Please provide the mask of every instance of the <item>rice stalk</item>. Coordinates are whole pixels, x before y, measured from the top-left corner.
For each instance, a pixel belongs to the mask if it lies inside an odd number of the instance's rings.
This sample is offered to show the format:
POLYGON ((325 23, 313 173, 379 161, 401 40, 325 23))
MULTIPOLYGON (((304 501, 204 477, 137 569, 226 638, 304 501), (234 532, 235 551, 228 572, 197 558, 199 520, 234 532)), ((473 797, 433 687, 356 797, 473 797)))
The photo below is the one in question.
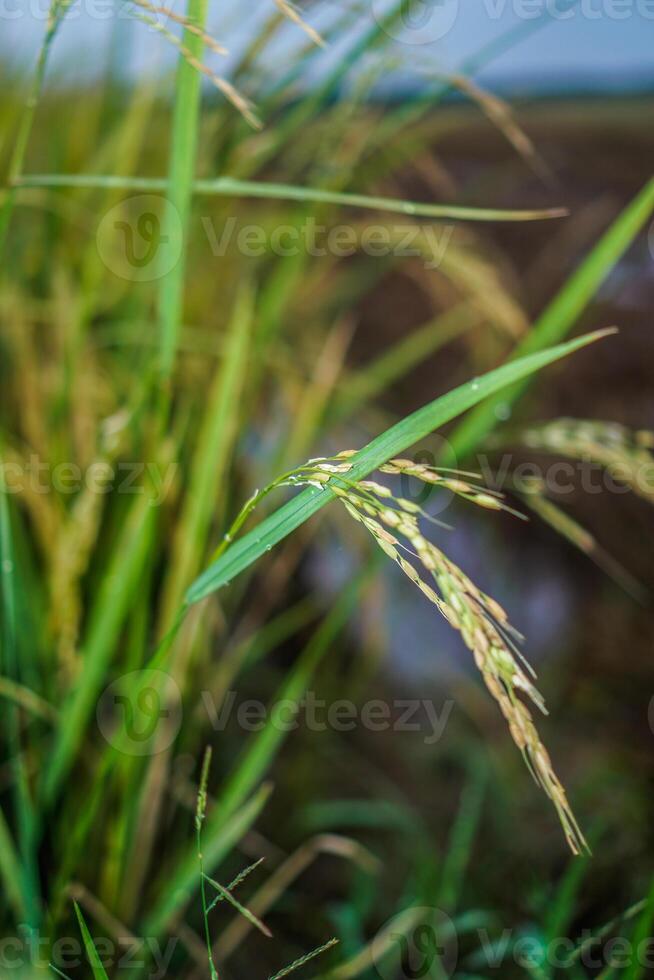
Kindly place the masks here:
MULTIPOLYGON (((397 496, 387 487, 372 480, 347 480, 355 451, 349 450, 330 458, 312 460, 287 479, 289 483, 323 487, 328 485, 354 520, 363 525, 383 551, 437 608, 451 626, 459 632, 470 651, 488 689, 498 704, 513 737, 537 783, 549 797, 556 809, 569 845, 574 854, 582 853, 588 846, 568 803, 563 785, 555 774, 551 760, 540 738, 529 710, 519 695, 526 696, 542 713, 547 714, 543 698, 533 683, 534 673, 515 645, 522 639, 511 625, 503 608, 490 596, 478 588, 466 574, 423 534, 418 519, 428 517, 416 503, 397 496), (418 566, 406 558, 407 554, 414 559, 418 566)), ((448 471, 443 471, 405 459, 394 459, 380 467, 383 473, 416 477, 427 485, 441 488, 486 509, 510 511, 500 494, 483 488, 448 471)))
POLYGON ((643 499, 654 504, 654 432, 646 430, 634 430, 614 422, 564 418, 526 427, 517 434, 518 441, 530 449, 557 454, 573 459, 598 464, 609 472, 617 482, 622 483, 643 499))
POLYGON ((72 0, 51 0, 48 12, 45 34, 40 48, 36 66, 30 85, 18 132, 14 143, 8 171, 7 188, 0 195, 0 256, 2 256, 7 242, 9 226, 16 198, 14 183, 22 171, 39 101, 43 87, 51 48, 60 25, 72 4, 72 0))
POLYGON ((91 466, 95 476, 94 485, 86 484, 75 500, 70 513, 56 537, 52 551, 52 566, 50 574, 52 621, 60 666, 68 677, 74 677, 79 667, 77 646, 83 611, 82 580, 88 568, 97 539, 106 497, 106 490, 113 472, 112 465, 120 449, 127 416, 121 413, 105 421, 102 438, 105 444, 91 466))
MULTIPOLYGON (((132 16, 157 32, 168 42, 174 46, 187 64, 193 69, 206 77, 214 85, 256 130, 262 127, 255 113, 251 102, 238 91, 234 85, 207 65, 195 55, 191 48, 151 15, 135 10, 131 10, 132 16)), ((189 18, 184 18, 179 20, 184 23, 185 29, 205 45, 208 34, 189 18)), ((211 39, 212 50, 219 49, 220 54, 226 53, 216 40, 211 39)), ((149 7, 140 2, 138 3, 148 11, 149 7)))
POLYGON ((206 888, 207 877, 204 871, 204 861, 202 849, 202 827, 206 816, 208 779, 212 753, 211 748, 207 747, 204 757, 198 794, 195 818, 197 852, 200 869, 201 896, 204 926, 211 980, 218 980, 218 973, 214 964, 208 919, 206 888))
POLYGON ((163 16, 181 26, 189 33, 201 39, 206 48, 219 55, 224 56, 229 53, 228 49, 217 40, 199 24, 187 16, 177 13, 169 7, 153 4, 146 0, 131 0, 134 4, 157 16, 163 16))
MULTIPOLYGON (((615 331, 600 331, 520 360, 516 360, 454 389, 424 406, 383 432, 356 454, 350 476, 361 479, 444 424, 506 386, 589 343, 615 331)), ((320 491, 311 486, 265 519, 260 525, 237 542, 233 541, 235 532, 245 521, 260 499, 270 492, 272 486, 256 492, 241 513, 214 555, 211 563, 186 592, 185 607, 192 605, 223 587, 333 499, 332 488, 323 484, 320 491)))
POLYGON ((294 4, 288 0, 275 0, 276 5, 282 14, 283 14, 304 31, 313 42, 320 47, 325 47, 326 43, 320 34, 310 25, 304 20, 294 4))

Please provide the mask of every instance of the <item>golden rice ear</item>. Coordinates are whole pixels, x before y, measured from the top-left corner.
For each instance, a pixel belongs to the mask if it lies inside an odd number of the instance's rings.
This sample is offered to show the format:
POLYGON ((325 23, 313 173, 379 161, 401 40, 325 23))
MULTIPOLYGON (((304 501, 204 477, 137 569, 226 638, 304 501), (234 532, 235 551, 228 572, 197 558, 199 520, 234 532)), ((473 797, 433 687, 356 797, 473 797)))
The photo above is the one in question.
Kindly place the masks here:
POLYGON ((326 47, 326 42, 316 30, 304 20, 294 4, 288 0, 275 0, 276 5, 282 14, 288 18, 305 32, 310 39, 317 45, 321 47, 326 47))
MULTIPOLYGON (((373 480, 348 481, 329 460, 318 460, 304 466, 296 482, 314 482, 317 474, 321 476, 321 485, 328 485, 344 505, 348 514, 367 529, 377 544, 461 635, 470 651, 489 691, 497 702, 507 722, 511 734, 536 782, 550 798, 559 816, 566 838, 573 853, 580 853, 588 848, 528 709, 518 695, 526 695, 539 710, 547 714, 544 700, 528 675, 534 673, 513 642, 521 637, 510 625, 506 612, 495 600, 477 587, 467 575, 424 535, 419 525, 420 508, 393 494, 391 490, 373 480), (417 566, 404 557, 403 550, 416 558, 417 566)), ((438 483, 483 508, 497 510, 506 509, 498 496, 482 487, 424 466, 417 466, 410 460, 397 459, 381 468, 386 473, 411 475, 429 484, 438 483)))
POLYGON ((225 48, 215 39, 191 20, 181 15, 176 15, 167 8, 154 5, 147 0, 132 0, 135 9, 128 9, 132 17, 144 23, 162 36, 165 40, 176 48, 183 59, 195 70, 206 77, 244 117, 253 128, 260 129, 262 124, 255 113, 252 103, 237 90, 234 85, 198 58, 185 43, 156 18, 158 14, 163 13, 175 22, 183 25, 186 31, 202 39, 203 43, 215 53, 222 55, 227 53, 225 48))

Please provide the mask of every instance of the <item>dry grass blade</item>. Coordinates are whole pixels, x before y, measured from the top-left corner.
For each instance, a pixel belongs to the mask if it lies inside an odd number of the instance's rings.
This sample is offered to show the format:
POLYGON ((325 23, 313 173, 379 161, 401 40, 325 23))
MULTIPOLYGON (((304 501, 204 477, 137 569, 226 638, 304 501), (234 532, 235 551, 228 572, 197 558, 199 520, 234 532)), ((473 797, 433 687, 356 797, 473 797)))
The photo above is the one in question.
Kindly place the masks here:
POLYGON ((546 163, 537 151, 531 139, 519 125, 516 121, 509 105, 497 96, 483 89, 470 78, 462 75, 456 75, 446 79, 451 85, 470 97, 473 101, 477 103, 487 117, 504 135, 517 152, 527 163, 537 176, 548 183, 552 181, 552 172, 546 163))

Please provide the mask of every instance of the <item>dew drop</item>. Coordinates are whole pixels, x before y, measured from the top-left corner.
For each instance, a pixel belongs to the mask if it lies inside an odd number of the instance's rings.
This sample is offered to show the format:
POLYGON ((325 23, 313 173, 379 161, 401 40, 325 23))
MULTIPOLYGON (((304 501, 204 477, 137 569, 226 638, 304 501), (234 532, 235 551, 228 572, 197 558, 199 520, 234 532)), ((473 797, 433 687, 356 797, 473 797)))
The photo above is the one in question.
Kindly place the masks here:
POLYGON ((498 404, 495 408, 494 412, 498 420, 504 421, 508 420, 511 416, 511 407, 507 402, 503 402, 498 404))

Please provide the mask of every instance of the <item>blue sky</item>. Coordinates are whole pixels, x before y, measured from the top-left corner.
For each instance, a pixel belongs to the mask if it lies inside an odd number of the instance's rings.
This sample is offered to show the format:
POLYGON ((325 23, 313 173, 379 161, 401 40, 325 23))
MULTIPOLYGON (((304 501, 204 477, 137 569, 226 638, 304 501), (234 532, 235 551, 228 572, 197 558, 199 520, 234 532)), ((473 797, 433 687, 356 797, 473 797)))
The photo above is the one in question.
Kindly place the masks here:
MULTIPOLYGON (((559 5, 570 0, 418 0, 414 14, 394 36, 391 50, 406 67, 402 72, 393 74, 387 88, 418 84, 423 73, 455 71, 479 47, 515 28, 532 34, 495 60, 480 76, 481 81, 513 90, 538 85, 559 90, 631 88, 654 83, 654 0, 578 0, 575 8, 562 13, 559 5), (534 31, 537 22, 546 25, 534 31)), ((87 75, 102 66, 118 5, 110 0, 76 0, 74 12, 57 41, 53 66, 68 73, 87 75)), ((0 0, 0 53, 21 60, 33 58, 43 31, 46 0, 0 0)), ((211 0, 211 22, 215 33, 237 53, 261 23, 274 9, 273 0, 211 0), (246 1, 248 16, 242 16, 246 1)), ((172 63, 172 49, 158 35, 142 25, 122 18, 123 30, 129 34, 130 42, 124 50, 125 71, 161 70, 172 63)), ((385 13, 389 0, 323 0, 323 14, 310 16, 317 25, 334 13, 345 9, 358 8, 355 30, 364 30, 385 13)), ((286 33, 288 46, 297 41, 297 29, 291 26, 286 33)), ((338 48, 323 58, 323 65, 338 55, 338 48)), ((287 51, 277 47, 275 57, 282 61, 287 51)), ((170 4, 179 12, 183 9, 182 0, 170 4)))

